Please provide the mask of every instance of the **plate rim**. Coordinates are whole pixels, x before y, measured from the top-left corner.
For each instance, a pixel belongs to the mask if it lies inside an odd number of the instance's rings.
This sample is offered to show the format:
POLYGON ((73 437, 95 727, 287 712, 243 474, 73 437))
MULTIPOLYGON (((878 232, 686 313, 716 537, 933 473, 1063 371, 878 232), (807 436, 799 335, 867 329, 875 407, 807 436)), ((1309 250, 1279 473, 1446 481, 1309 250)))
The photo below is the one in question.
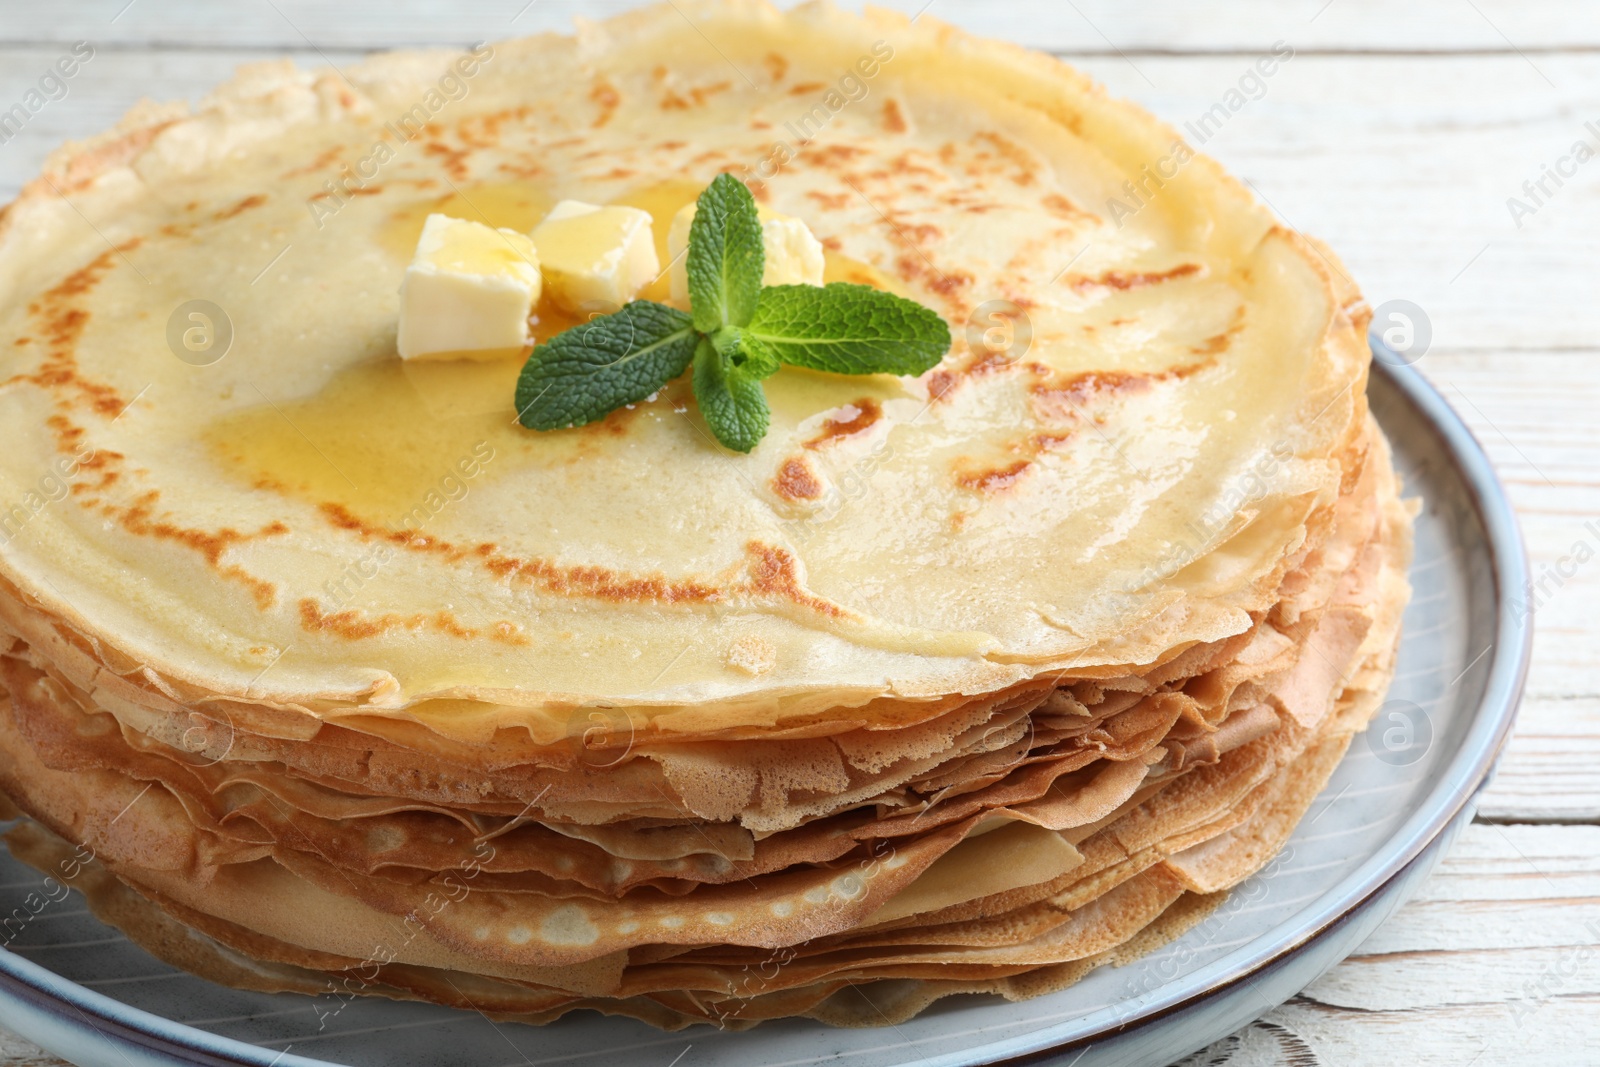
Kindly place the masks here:
MULTIPOLYGON (((1442 394, 1415 366, 1371 333, 1372 371, 1386 379, 1424 418, 1425 426, 1452 462, 1485 535, 1494 597, 1495 631, 1483 693, 1458 751, 1417 807, 1377 853, 1294 915, 1227 955, 1132 1002, 1141 1007, 1090 1033, 1066 1032, 1082 1021, 1070 1019, 988 1045, 922 1059, 930 1067, 1029 1062, 1051 1053, 1080 1047, 1139 1027, 1221 995, 1337 927, 1342 919, 1376 896, 1454 823, 1489 781, 1512 728, 1528 672, 1533 632, 1532 612, 1511 610, 1511 593, 1528 588, 1529 571, 1524 544, 1512 504, 1480 442, 1442 394)), ((82 1028, 180 1062, 248 1067, 340 1067, 332 1061, 307 1058, 193 1027, 132 1006, 63 978, 0 946, 0 1004, 8 998, 54 1017, 66 1027, 82 1028)))

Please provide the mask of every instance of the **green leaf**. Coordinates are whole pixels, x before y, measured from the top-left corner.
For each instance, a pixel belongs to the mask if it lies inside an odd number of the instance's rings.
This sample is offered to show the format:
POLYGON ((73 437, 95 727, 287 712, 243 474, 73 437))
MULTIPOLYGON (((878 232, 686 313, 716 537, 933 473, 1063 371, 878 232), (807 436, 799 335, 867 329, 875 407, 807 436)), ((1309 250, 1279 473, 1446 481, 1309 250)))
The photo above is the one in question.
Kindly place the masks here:
POLYGON ((769 408, 759 379, 738 365, 709 338, 702 338, 694 354, 693 389, 703 418, 718 440, 728 449, 742 453, 749 453, 768 431, 769 408))
POLYGON ((728 326, 721 329, 710 337, 718 352, 725 356, 734 367, 742 369, 745 373, 757 379, 765 379, 780 370, 780 362, 769 349, 753 345, 740 327, 728 326))
POLYGON ((623 405, 643 400, 686 369, 693 357, 698 338, 688 313, 650 301, 634 301, 612 314, 600 317, 565 331, 535 348, 517 380, 516 399, 519 421, 529 429, 546 430, 582 425, 599 419, 623 405))
POLYGON ((834 283, 821 287, 802 285, 771 286, 763 289, 755 315, 742 332, 742 342, 783 363, 831 373, 918 375, 937 365, 952 343, 947 323, 934 311, 914 302, 872 287, 845 283, 834 283))
POLYGON ((756 312, 764 268, 762 229, 753 195, 741 181, 729 174, 721 174, 700 194, 691 227, 686 268, 694 326, 706 335, 726 326, 745 326, 756 312))

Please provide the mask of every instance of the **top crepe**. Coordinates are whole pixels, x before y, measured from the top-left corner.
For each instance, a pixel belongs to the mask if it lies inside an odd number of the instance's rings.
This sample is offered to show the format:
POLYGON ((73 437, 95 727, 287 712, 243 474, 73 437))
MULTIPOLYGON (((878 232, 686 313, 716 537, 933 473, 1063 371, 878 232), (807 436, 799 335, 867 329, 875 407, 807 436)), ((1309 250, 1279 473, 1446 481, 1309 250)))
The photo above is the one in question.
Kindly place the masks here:
POLYGON ((471 741, 514 726, 541 743, 566 735, 595 705, 677 735, 858 714, 900 721, 1052 671, 1116 674, 1246 630, 1330 509, 1364 414, 1364 312, 1329 263, 1166 127, 1049 58, 886 13, 682 3, 583 28, 577 40, 546 35, 458 55, 408 52, 313 76, 276 62, 247 69, 197 108, 145 106, 105 138, 64 150, 0 220, 0 502, 15 503, 0 534, 0 576, 108 665, 189 702, 215 695, 324 718, 388 716, 471 741), (394 357, 398 286, 421 217, 435 209, 527 230, 554 199, 629 200, 663 211, 723 170, 744 176, 764 205, 804 220, 835 254, 833 277, 872 277, 940 311, 956 340, 943 365, 918 380, 836 377, 786 369, 767 382, 773 429, 747 458, 711 441, 681 384, 583 429, 536 435, 512 424, 515 363, 404 368, 394 357), (231 346, 220 360, 178 358, 192 300, 212 301, 231 321, 231 346), (984 347, 985 332, 1011 324, 1013 344, 984 347))

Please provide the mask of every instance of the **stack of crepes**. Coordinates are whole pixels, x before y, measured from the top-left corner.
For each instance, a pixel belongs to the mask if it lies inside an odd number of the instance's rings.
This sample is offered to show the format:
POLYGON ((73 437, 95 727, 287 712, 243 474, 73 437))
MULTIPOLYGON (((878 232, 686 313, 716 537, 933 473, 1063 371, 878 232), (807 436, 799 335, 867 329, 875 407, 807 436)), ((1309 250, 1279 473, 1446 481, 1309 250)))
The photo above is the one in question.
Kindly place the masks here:
POLYGON ((83 888, 98 913, 160 956, 217 980, 253 989, 419 998, 535 1022, 585 1007, 671 1026, 805 1016, 847 1026, 900 1022, 948 993, 1044 994, 1175 937, 1276 853, 1384 694, 1406 599, 1410 515, 1366 400, 1365 306, 1329 252, 1280 227, 1239 186, 1156 121, 1051 59, 888 14, 683 3, 476 54, 397 54, 317 77, 278 64, 247 71, 195 110, 145 107, 104 139, 67 149, 6 213, 0 238, 0 485, 13 507, 0 551, 0 788, 27 817, 8 834, 14 854, 83 888), (725 454, 705 435, 681 382, 598 425, 541 435, 511 425, 512 364, 401 368, 392 353, 404 230, 435 209, 494 220, 554 199, 626 200, 648 180, 731 171, 825 239, 832 271, 912 294, 953 323, 952 353, 922 380, 846 379, 786 370, 768 381, 773 430, 749 457, 725 454), (232 317, 232 347, 219 362, 173 359, 168 311, 202 295, 232 317), (785 120, 818 102, 828 120, 769 169, 785 120), (389 121, 420 99, 429 114, 416 140, 389 121), (392 150, 372 174, 350 170, 382 143, 392 150))

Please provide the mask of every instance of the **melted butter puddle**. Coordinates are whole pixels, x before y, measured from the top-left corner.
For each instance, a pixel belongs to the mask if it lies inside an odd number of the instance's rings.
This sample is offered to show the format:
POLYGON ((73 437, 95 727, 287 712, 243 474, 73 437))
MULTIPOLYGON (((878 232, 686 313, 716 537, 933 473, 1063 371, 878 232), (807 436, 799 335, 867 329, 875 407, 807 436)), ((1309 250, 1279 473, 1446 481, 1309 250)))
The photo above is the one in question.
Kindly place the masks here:
MULTIPOLYGON (((492 358, 402 362, 398 356, 348 367, 308 399, 256 406, 224 416, 203 431, 207 446, 228 471, 248 484, 297 496, 316 504, 338 504, 367 520, 402 529, 405 517, 429 492, 449 492, 462 475, 458 462, 491 472, 512 453, 550 464, 570 461, 595 434, 619 432, 632 412, 619 411, 605 421, 574 431, 535 433, 513 424, 515 385, 527 353, 509 351, 492 358)), ((379 240, 401 260, 409 261, 427 214, 435 212, 528 233, 545 215, 555 199, 525 182, 487 185, 402 207, 387 220, 379 240)), ((765 383, 775 412, 796 420, 868 396, 887 399, 902 392, 892 380, 845 378, 796 371, 779 374, 765 383)), ((664 301, 667 297, 667 232, 672 216, 701 192, 699 184, 674 178, 633 192, 612 201, 650 212, 663 273, 640 297, 664 301)), ((826 250, 825 281, 846 281, 896 291, 900 288, 875 267, 826 250)), ((531 328, 537 344, 581 321, 541 301, 531 328)))
POLYGON ((291 494, 317 504, 339 504, 364 519, 397 528, 407 525, 400 520, 432 490, 459 496, 460 463, 470 470, 493 469, 493 457, 503 457, 522 442, 511 422, 512 395, 521 359, 407 366, 397 358, 359 365, 338 373, 319 393, 301 401, 261 405, 224 416, 205 430, 206 444, 227 469, 249 484, 291 494))
POLYGON ((400 208, 388 219, 379 235, 380 243, 403 262, 410 262, 427 216, 434 213, 527 233, 543 219, 556 201, 539 187, 523 183, 493 183, 478 186, 440 198, 424 200, 400 208))

